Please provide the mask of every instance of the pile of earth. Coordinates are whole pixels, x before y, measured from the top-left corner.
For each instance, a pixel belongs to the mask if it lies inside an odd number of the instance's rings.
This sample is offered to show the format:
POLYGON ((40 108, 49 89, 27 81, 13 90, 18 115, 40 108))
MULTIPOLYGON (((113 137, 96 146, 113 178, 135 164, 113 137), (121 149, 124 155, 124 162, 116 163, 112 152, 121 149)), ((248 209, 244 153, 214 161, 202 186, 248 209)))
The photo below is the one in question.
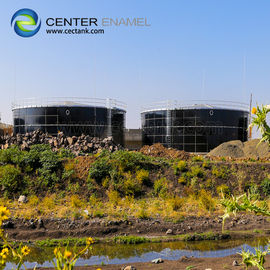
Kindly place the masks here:
POLYGON ((76 155, 80 155, 86 153, 97 153, 105 149, 111 152, 113 152, 124 148, 120 144, 115 144, 112 137, 102 138, 95 137, 91 137, 87 135, 82 134, 81 136, 67 136, 62 132, 58 132, 57 136, 53 136, 40 130, 36 130, 25 134, 8 135, 0 138, 0 149, 6 149, 13 145, 19 146, 21 150, 29 150, 32 145, 39 144, 49 144, 54 152, 64 148, 72 151, 76 155))
POLYGON ((221 157, 242 158, 256 158, 254 159, 263 158, 269 158, 270 156, 270 147, 268 143, 267 142, 263 142, 259 143, 261 139, 255 139, 245 142, 241 142, 240 140, 236 140, 223 143, 218 146, 212 150, 208 153, 208 156, 217 157, 221 157))
POLYGON ((175 149, 169 148, 164 147, 161 143, 157 143, 150 146, 146 145, 141 148, 140 151, 142 153, 145 155, 156 157, 161 157, 165 158, 174 159, 178 158, 183 160, 187 160, 189 159, 191 155, 188 153, 187 152, 175 149))

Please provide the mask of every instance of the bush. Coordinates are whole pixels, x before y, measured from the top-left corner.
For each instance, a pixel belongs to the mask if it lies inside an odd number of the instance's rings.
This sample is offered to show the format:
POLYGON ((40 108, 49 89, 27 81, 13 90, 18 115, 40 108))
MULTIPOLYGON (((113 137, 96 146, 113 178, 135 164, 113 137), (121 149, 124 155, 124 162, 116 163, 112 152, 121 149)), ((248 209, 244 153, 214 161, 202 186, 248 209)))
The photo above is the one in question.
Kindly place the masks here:
POLYGON ((164 198, 167 196, 168 189, 168 185, 167 180, 166 178, 162 178, 157 180, 154 182, 154 194, 157 196, 164 198))
POLYGON ((210 193, 206 192, 205 190, 201 190, 199 194, 199 201, 202 207, 208 211, 209 211, 211 212, 215 210, 215 205, 216 205, 215 201, 212 197, 210 193))
POLYGON ((58 153, 58 156, 62 159, 71 158, 75 158, 75 156, 71 151, 71 150, 63 148, 62 147, 58 153))
POLYGON ((136 177, 140 184, 147 185, 148 185, 152 182, 150 182, 149 173, 147 170, 142 169, 138 171, 137 170, 136 177))
POLYGON ((118 191, 122 192, 125 194, 123 195, 129 196, 131 195, 136 197, 137 196, 141 195, 142 192, 141 187, 141 186, 136 178, 129 174, 127 174, 127 175, 124 179, 122 184, 117 186, 118 191))
POLYGON ((89 170, 88 181, 89 182, 91 182, 90 179, 94 179, 96 182, 100 184, 102 181, 102 179, 108 177, 106 176, 110 176, 110 172, 112 168, 111 164, 109 164, 109 162, 108 158, 100 158, 93 163, 89 170))
POLYGON ((204 160, 203 156, 195 155, 197 156, 192 157, 192 161, 195 162, 203 162, 204 160))
POLYGON ((227 168, 223 167, 219 168, 215 166, 212 169, 212 175, 213 175, 219 178, 226 179, 228 178, 228 175, 227 168))
POLYGON ((25 166, 26 166, 31 169, 29 170, 34 170, 40 168, 42 165, 40 159, 41 156, 44 151, 50 151, 52 152, 49 145, 45 144, 37 144, 39 145, 34 145, 30 147, 30 151, 25 154, 23 162, 24 162, 25 166))
POLYGON ((74 195, 73 195, 70 197, 71 207, 76 208, 82 208, 84 204, 84 202, 78 197, 80 196, 74 195))
POLYGON ((43 180, 43 186, 53 188, 60 180, 59 176, 57 175, 57 171, 61 169, 62 169, 61 162, 57 154, 57 153, 54 152, 50 150, 46 150, 40 153, 40 163, 42 166, 39 170, 40 175, 43 180))
POLYGON ((206 169, 210 169, 211 165, 210 166, 210 161, 208 160, 204 160, 203 165, 202 163, 202 167, 206 169))
POLYGON ((21 172, 20 170, 12 165, 5 165, 0 167, 0 183, 8 197, 10 197, 15 193, 21 190, 22 190, 23 186, 21 172))
POLYGON ((149 177, 149 170, 155 167, 161 167, 161 162, 154 159, 146 156, 141 153, 137 152, 125 151, 121 150, 113 153, 109 153, 108 151, 103 151, 92 165, 90 168, 87 183, 91 190, 93 189, 95 183, 98 185, 102 185, 115 190, 119 191, 119 193, 130 194, 136 195, 141 194, 141 189, 140 184, 149 185, 149 187, 151 183, 149 177), (136 173, 136 178, 131 176, 136 173), (130 176, 126 177, 128 173, 130 176), (93 179, 95 182, 94 184, 93 179))
POLYGON ((185 176, 186 175, 181 175, 183 176, 179 177, 178 182, 180 184, 186 185, 187 184, 187 180, 185 176))
POLYGON ((181 198, 178 196, 175 197, 170 199, 169 202, 169 203, 174 211, 176 211, 180 209, 181 209, 184 204, 186 199, 185 198, 181 198))
POLYGON ((204 172, 202 168, 198 166, 195 166, 191 167, 191 173, 193 177, 197 177, 202 178, 204 177, 204 172))
POLYGON ((266 178, 262 181, 261 186, 262 190, 265 195, 268 196, 270 195, 270 179, 268 178, 266 178))
POLYGON ((10 148, 2 150, 0 150, 0 163, 6 164, 10 164, 17 165, 21 167, 23 167, 24 156, 25 156, 27 152, 23 151, 20 150, 18 146, 11 146, 10 148))
POLYGON ((177 175, 181 172, 183 172, 187 171, 187 165, 186 161, 180 160, 182 161, 180 161, 176 164, 175 164, 173 168, 174 168, 174 174, 177 175))

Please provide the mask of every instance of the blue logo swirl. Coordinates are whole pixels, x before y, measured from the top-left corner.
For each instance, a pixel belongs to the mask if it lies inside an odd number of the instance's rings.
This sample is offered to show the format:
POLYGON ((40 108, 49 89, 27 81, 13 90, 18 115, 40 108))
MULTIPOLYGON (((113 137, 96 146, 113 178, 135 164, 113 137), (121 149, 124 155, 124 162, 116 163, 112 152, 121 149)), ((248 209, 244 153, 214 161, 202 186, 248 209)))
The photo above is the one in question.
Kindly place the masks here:
POLYGON ((38 16, 36 12, 30 9, 28 9, 24 8, 26 9, 21 9, 16 12, 13 16, 11 20, 11 27, 14 21, 18 16, 22 16, 27 18, 27 20, 16 20, 14 24, 14 30, 19 36, 24 37, 31 37, 35 35, 40 29, 41 25, 41 20, 38 25, 35 29, 30 30, 23 27, 26 26, 36 26, 38 22, 38 16))

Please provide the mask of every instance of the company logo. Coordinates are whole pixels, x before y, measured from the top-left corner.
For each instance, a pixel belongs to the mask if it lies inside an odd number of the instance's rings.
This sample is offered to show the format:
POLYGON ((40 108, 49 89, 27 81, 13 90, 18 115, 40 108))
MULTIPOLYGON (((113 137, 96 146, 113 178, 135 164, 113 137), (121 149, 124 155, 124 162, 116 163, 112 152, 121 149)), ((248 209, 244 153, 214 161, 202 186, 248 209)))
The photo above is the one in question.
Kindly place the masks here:
POLYGON ((38 25, 38 16, 36 12, 30 9, 20 9, 14 14, 11 20, 11 26, 12 26, 14 21, 15 21, 14 26, 14 30, 19 36, 24 37, 31 37, 35 35, 40 29, 41 25, 41 20, 38 25), (18 16, 28 18, 24 20, 23 20, 20 18, 19 20, 15 20, 18 16), (26 26, 27 28, 24 27, 26 26), (32 27, 35 26, 37 27, 32 27))

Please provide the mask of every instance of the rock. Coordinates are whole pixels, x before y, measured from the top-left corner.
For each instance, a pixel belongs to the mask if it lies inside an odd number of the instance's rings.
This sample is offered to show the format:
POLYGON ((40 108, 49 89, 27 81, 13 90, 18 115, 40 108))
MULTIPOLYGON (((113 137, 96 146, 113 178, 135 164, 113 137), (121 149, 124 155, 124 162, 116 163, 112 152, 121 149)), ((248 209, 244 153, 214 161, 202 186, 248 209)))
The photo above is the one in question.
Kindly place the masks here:
POLYGON ((167 236, 168 235, 174 234, 173 233, 172 229, 168 229, 166 232, 167 236))
POLYGON ((183 256, 178 260, 181 262, 185 262, 190 261, 190 258, 186 257, 188 256, 183 256))
POLYGON ((130 265, 131 266, 126 266, 121 268, 121 270, 136 270, 136 268, 135 267, 130 265))
POLYGON ((73 137, 68 137, 67 140, 68 144, 71 145, 73 144, 73 137))
POLYGON ((20 195, 19 200, 18 198, 18 203, 27 203, 27 197, 23 195, 20 195))
POLYGON ((4 229, 13 229, 14 227, 14 223, 11 221, 6 221, 8 222, 4 222, 2 226, 3 226, 4 229))
POLYGON ((63 132, 59 132, 56 137, 44 132, 40 130, 35 130, 35 131, 28 133, 24 135, 18 134, 16 136, 10 135, 5 136, 0 138, 0 149, 6 149, 13 145, 17 145, 23 150, 28 151, 32 145, 39 144, 48 144, 53 151, 57 151, 62 148, 68 149, 76 155, 85 155, 85 153, 91 153, 95 154, 101 152, 104 148, 111 152, 116 151, 120 149, 124 149, 123 147, 114 143, 112 137, 107 138, 103 139, 95 137, 94 138, 87 135, 82 135, 78 137, 74 136, 70 137, 66 137, 63 132))
POLYGON ((164 262, 163 259, 159 258, 152 260, 152 263, 159 264, 159 263, 163 263, 164 262))
POLYGON ((234 260, 232 264, 234 266, 240 266, 240 265, 237 260, 234 260))
POLYGON ((38 220, 38 228, 44 228, 44 224, 42 219, 40 217, 38 220))
POLYGON ((36 229, 36 226, 34 222, 32 221, 31 220, 28 227, 32 229, 36 229))

